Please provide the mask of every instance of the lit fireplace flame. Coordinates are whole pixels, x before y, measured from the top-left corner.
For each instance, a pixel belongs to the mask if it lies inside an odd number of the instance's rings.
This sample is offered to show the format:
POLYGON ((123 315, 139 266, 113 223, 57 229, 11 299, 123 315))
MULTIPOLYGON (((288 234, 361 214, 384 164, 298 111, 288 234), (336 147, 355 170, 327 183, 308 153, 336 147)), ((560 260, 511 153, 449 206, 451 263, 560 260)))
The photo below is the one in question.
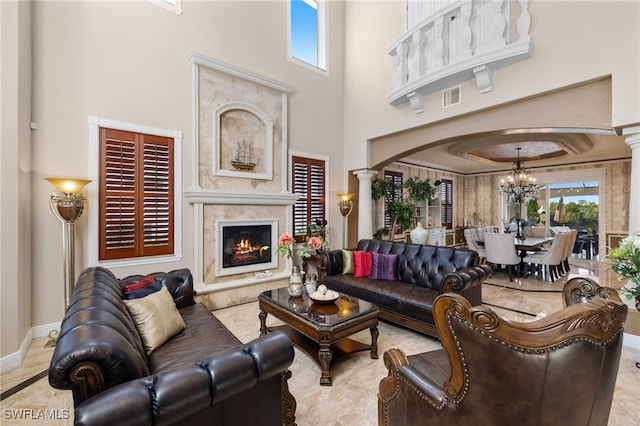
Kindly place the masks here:
POLYGON ((246 239, 241 239, 236 245, 234 250, 238 253, 245 253, 255 251, 261 251, 262 247, 261 245, 253 245, 250 240, 246 239))

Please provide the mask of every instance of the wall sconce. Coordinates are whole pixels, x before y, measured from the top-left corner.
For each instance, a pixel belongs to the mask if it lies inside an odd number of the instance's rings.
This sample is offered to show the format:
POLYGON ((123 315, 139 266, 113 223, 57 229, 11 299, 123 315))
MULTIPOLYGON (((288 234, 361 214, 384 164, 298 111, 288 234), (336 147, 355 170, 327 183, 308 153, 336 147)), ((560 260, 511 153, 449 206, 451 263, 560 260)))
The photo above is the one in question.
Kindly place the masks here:
POLYGON ((79 193, 91 180, 86 179, 68 178, 44 178, 49 182, 59 191, 64 195, 59 195, 55 193, 50 194, 49 204, 52 212, 62 223, 63 227, 63 246, 64 268, 64 284, 65 310, 68 308, 70 299, 75 283, 75 250, 74 241, 75 239, 74 228, 76 220, 80 217, 84 209, 85 201, 85 197, 79 193))
POLYGON ((342 193, 337 195, 341 201, 338 204, 340 212, 343 217, 343 238, 342 247, 345 248, 347 240, 347 217, 352 213, 353 203, 352 198, 354 194, 350 193, 342 193))

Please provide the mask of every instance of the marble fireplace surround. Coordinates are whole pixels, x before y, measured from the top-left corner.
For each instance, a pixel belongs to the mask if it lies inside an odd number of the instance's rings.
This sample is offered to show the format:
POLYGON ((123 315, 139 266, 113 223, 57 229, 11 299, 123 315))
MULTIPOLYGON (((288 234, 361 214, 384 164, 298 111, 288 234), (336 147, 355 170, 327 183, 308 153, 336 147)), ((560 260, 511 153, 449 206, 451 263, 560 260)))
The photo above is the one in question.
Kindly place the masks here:
POLYGON ((195 288, 201 300, 212 308, 227 306, 242 302, 264 290, 284 285, 290 274, 291 262, 274 255, 272 264, 257 270, 240 269, 238 273, 222 272, 220 223, 248 222, 272 222, 272 238, 292 230, 292 208, 298 196, 287 191, 288 171, 287 140, 287 103, 290 86, 191 51, 188 56, 192 74, 193 137, 192 148, 192 186, 183 193, 185 201, 193 205, 194 217, 193 229, 194 255, 193 275, 195 288), (229 151, 241 141, 255 146, 255 170, 235 170, 228 164, 229 151), (229 111, 234 111, 234 124, 227 126, 222 117, 229 111), (242 121, 248 117, 252 121, 243 126, 242 121))

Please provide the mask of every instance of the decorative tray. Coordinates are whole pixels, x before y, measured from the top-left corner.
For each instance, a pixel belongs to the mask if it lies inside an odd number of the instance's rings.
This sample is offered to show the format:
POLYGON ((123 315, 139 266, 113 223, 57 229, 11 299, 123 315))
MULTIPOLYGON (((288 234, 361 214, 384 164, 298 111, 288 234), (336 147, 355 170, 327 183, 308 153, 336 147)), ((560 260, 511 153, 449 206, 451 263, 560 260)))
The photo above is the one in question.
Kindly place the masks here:
POLYGON ((339 293, 331 290, 327 290, 326 294, 323 295, 321 292, 317 291, 313 292, 308 295, 311 300, 315 303, 320 304, 331 304, 335 302, 339 297, 339 293))

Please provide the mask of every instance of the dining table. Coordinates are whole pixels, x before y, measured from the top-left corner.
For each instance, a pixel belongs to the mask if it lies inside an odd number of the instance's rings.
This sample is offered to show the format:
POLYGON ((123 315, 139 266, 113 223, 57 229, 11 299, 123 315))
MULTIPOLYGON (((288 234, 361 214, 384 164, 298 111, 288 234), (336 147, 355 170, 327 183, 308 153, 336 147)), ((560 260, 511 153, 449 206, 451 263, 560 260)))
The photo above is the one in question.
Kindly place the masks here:
POLYGON ((521 252, 521 257, 525 256, 527 251, 538 251, 546 244, 553 242, 554 237, 528 237, 521 239, 514 237, 514 241, 516 249, 521 252))

